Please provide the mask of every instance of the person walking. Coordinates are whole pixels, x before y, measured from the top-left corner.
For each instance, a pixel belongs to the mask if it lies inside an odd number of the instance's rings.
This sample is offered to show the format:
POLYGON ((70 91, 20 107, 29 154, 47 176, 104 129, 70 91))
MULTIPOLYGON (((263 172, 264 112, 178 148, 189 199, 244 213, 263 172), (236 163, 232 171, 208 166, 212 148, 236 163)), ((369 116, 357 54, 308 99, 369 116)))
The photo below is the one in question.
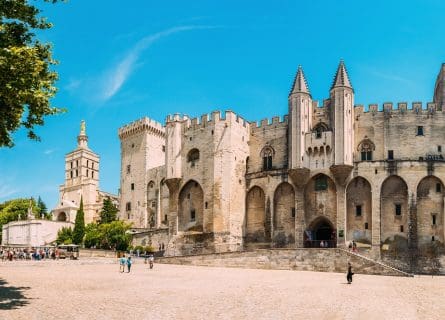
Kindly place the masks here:
POLYGON ((126 272, 130 273, 132 262, 131 257, 129 256, 126 262, 127 263, 127 267, 128 271, 126 272))
POLYGON ((348 267, 347 278, 348 284, 351 284, 352 282, 352 277, 354 274, 352 271, 352 266, 350 262, 348 262, 348 267))
POLYGON ((127 262, 127 258, 126 260, 125 255, 124 255, 120 258, 119 262, 120 264, 120 268, 119 270, 122 274, 125 270, 125 265, 127 262))
POLYGON ((150 269, 153 269, 154 261, 154 256, 155 255, 151 254, 149 256, 149 261, 150 269))

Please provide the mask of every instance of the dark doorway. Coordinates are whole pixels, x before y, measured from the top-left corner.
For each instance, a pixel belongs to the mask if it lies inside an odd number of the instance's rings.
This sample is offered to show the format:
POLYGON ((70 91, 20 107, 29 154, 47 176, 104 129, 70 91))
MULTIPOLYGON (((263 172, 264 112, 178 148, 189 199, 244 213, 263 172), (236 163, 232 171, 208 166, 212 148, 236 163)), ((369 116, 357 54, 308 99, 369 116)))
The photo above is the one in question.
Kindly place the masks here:
POLYGON ((332 248, 336 247, 336 234, 335 230, 329 220, 323 217, 313 221, 305 234, 305 247, 311 247, 320 248, 318 247, 327 248, 332 248))

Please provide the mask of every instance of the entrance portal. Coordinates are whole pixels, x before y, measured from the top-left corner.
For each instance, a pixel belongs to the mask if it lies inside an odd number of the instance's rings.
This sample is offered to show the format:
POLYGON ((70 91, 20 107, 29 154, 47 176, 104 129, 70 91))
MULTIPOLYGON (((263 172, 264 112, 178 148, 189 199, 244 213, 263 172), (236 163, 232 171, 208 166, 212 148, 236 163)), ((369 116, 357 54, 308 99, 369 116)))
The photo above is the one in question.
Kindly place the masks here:
POLYGON ((305 233, 305 247, 313 247, 332 248, 336 247, 336 233, 331 223, 327 218, 323 217, 319 217, 313 221, 305 233))

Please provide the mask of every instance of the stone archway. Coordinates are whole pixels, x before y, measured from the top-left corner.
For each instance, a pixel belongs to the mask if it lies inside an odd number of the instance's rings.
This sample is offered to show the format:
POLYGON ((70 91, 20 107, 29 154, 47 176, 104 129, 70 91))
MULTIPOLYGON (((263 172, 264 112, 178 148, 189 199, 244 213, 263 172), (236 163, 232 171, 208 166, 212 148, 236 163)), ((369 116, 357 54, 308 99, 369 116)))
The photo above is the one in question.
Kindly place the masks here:
POLYGON ((325 217, 335 225, 337 221, 337 193, 335 183, 331 178, 323 174, 318 174, 310 179, 306 185, 304 193, 305 213, 305 222, 313 221, 316 217, 325 217))
POLYGON ((305 247, 321 247, 322 242, 325 244, 323 247, 328 247, 332 248, 336 247, 336 231, 331 221, 327 217, 321 216, 314 219, 309 225, 306 231, 305 242, 305 247))
POLYGON ((60 212, 57 216, 57 221, 64 222, 68 221, 67 220, 67 216, 65 212, 60 212))
POLYGON ((419 246, 424 247, 439 242, 444 243, 444 217, 443 213, 444 209, 444 186, 441 180, 434 176, 429 176, 422 179, 417 186, 417 237, 419 246))
POLYGON ((381 202, 380 206, 381 218, 381 242, 394 242, 395 246, 400 249, 406 249, 408 236, 408 188, 406 183, 400 176, 392 175, 384 181, 381 187, 381 202))
POLYGON ((287 182, 282 182, 276 189, 274 195, 274 241, 276 245, 280 246, 284 246, 288 244, 295 243, 295 194, 293 186, 287 182))
POLYGON ((356 177, 348 184, 346 192, 347 202, 347 221, 346 240, 354 240, 366 243, 371 244, 372 234, 372 196, 370 183, 364 177, 356 177))
POLYGON ((246 210, 245 233, 245 238, 246 242, 262 242, 266 241, 266 223, 265 200, 265 193, 259 186, 255 186, 248 191, 246 198, 246 210))
POLYGON ((190 180, 183 186, 179 194, 178 231, 196 231, 203 232, 204 218, 203 214, 204 210, 204 195, 203 190, 198 182, 190 180))

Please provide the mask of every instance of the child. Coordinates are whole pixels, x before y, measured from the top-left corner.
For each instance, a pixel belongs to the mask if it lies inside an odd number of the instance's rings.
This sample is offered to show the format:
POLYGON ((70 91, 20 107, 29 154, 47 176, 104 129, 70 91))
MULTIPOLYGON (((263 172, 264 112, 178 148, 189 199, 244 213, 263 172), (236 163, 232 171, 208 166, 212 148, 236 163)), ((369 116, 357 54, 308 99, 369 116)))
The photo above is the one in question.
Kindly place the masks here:
POLYGON ((126 262, 127 264, 128 273, 130 273, 132 262, 131 257, 129 256, 126 262))
POLYGON ((120 258, 119 262, 120 260, 120 272, 123 273, 125 269, 125 265, 127 262, 126 257, 125 259, 125 255, 124 255, 120 258))

